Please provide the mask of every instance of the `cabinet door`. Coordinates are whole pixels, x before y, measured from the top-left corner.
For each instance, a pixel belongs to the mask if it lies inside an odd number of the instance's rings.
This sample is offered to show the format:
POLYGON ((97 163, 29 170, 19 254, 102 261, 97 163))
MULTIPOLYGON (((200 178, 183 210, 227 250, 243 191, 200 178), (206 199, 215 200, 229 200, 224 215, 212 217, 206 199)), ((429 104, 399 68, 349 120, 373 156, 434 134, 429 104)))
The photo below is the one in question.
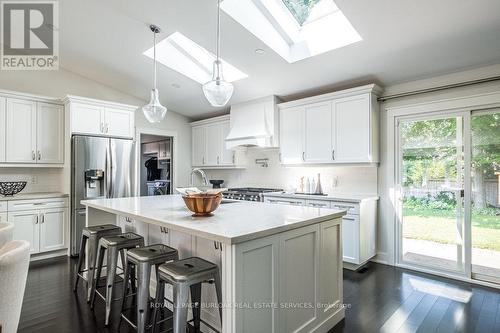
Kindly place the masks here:
POLYGON ((65 248, 65 225, 67 221, 67 211, 66 207, 61 209, 49 209, 40 211, 40 252, 50 251, 65 248))
POLYGON ((8 216, 9 222, 14 224, 13 239, 16 240, 27 240, 30 244, 30 253, 39 253, 39 211, 21 211, 19 212, 9 213, 8 216))
POLYGON ((348 216, 344 216, 342 223, 342 230, 343 252, 343 261, 355 264, 359 264, 359 218, 355 217, 348 216))
POLYGON ((230 130, 230 123, 231 122, 228 121, 221 123, 221 127, 222 139, 221 137, 222 145, 222 152, 221 163, 219 164, 226 165, 234 165, 235 163, 235 151, 227 149, 226 148, 225 139, 228 135, 230 130))
POLYGON ((70 104, 71 112, 72 133, 89 134, 95 134, 100 135, 104 134, 104 108, 100 106, 75 103, 70 104))
POLYGON ((193 256, 192 236, 181 232, 169 229, 168 232, 169 246, 170 246, 178 250, 179 256, 180 259, 184 259, 193 256))
POLYGON ((37 163, 55 163, 64 164, 64 110, 62 106, 44 103, 37 103, 37 163))
POLYGON ((340 99, 333 102, 334 107, 332 128, 334 128, 334 139, 333 144, 335 152, 334 151, 335 162, 370 162, 370 139, 371 135, 370 112, 370 94, 357 96, 340 99))
POLYGON ((206 134, 205 127, 202 126, 192 127, 192 162, 193 166, 201 166, 205 165, 206 141, 206 134))
POLYGON ((205 164, 211 166, 216 166, 221 163, 222 147, 222 129, 221 125, 217 123, 218 124, 211 124, 206 126, 206 147, 205 164))
POLYGON ((284 164, 298 164, 304 162, 304 108, 302 107, 286 109, 280 110, 280 161, 284 164))
POLYGON ((29 101, 17 99, 7 99, 6 118, 6 161, 14 163, 36 163, 36 103, 29 101))
POLYGON ((6 111, 5 109, 6 99, 2 97, 0 97, 0 162, 5 162, 5 158, 6 158, 5 154, 6 144, 6 111))
POLYGON ((333 162, 332 147, 332 113, 331 102, 326 102, 305 106, 305 139, 304 143, 305 147, 305 162, 313 163, 333 162))
POLYGON ((8 221, 7 217, 7 213, 0 213, 0 223, 4 223, 8 221))
POLYGON ((163 244, 168 245, 169 240, 168 239, 168 235, 169 234, 165 233, 165 229, 162 230, 162 227, 153 224, 149 224, 148 227, 148 236, 147 243, 148 245, 159 244, 163 244))
POLYGON ((107 108, 106 106, 105 111, 104 130, 107 135, 119 137, 126 137, 128 138, 133 137, 134 125, 134 113, 129 111, 117 109, 107 108))

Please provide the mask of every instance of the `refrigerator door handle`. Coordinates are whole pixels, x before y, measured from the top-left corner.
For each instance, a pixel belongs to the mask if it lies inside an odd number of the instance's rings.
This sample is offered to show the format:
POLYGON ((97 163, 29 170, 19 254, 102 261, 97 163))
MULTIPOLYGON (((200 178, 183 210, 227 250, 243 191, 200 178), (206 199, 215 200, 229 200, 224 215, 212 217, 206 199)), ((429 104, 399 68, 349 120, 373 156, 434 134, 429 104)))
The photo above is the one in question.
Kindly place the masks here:
POLYGON ((112 178, 111 167, 111 158, 110 143, 108 143, 108 145, 106 149, 106 156, 105 163, 106 175, 105 173, 106 181, 106 188, 105 193, 106 191, 106 197, 110 199, 112 192, 111 187, 112 189, 112 181, 111 176, 112 178))

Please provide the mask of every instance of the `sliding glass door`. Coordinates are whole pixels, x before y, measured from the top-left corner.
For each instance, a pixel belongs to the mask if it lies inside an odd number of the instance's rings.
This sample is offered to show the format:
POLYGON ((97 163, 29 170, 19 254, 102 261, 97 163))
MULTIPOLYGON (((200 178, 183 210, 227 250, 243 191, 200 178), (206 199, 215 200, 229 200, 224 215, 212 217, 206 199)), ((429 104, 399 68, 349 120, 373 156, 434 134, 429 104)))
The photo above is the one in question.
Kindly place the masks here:
POLYGON ((474 278, 500 283, 500 199, 499 195, 500 187, 500 110, 483 111, 473 112, 471 116, 471 215, 471 246, 472 274, 474 278))
POLYGON ((467 277, 500 283, 500 109, 495 110, 467 111, 437 115, 423 115, 397 118, 396 128, 397 138, 397 161, 396 166, 399 191, 398 223, 399 265, 457 274, 467 277))
POLYGON ((463 116, 450 116, 448 117, 435 118, 399 119, 399 165, 401 202, 400 213, 400 244, 401 260, 404 264, 447 271, 464 272, 464 214, 463 195, 464 191, 463 162, 464 151, 463 128, 463 116))

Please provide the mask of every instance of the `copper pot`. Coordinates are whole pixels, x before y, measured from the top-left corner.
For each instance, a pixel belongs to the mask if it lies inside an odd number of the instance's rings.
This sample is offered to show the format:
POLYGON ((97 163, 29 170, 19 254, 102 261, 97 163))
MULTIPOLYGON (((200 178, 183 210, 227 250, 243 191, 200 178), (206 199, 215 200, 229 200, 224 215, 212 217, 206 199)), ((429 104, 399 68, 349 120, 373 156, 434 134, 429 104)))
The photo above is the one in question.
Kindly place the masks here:
POLYGON ((223 197, 221 193, 217 194, 194 194, 182 196, 185 203, 188 209, 194 213, 193 216, 211 216, 211 213, 216 210, 219 206, 221 202, 223 197))

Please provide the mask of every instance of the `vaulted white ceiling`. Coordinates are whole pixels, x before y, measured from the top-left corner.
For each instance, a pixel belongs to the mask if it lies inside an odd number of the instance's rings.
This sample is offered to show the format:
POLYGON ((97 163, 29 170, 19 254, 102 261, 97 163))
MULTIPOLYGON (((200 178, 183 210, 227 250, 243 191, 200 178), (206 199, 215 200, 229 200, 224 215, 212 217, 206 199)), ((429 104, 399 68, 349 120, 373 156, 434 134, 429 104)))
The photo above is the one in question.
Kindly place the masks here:
MULTIPOLYGON (((231 104, 269 95, 288 96, 318 90, 324 91, 333 86, 374 81, 383 85, 388 85, 474 67, 500 62, 500 0, 459 1, 455 0, 363 0, 336 0, 335 2, 362 37, 363 41, 291 64, 279 56, 239 24, 223 13, 222 18, 222 58, 250 76, 234 83, 235 91, 231 104), (256 49, 266 50, 264 55, 255 54, 256 49)), ((159 37, 160 41, 177 30, 213 53, 215 45, 216 0, 65 0, 60 2, 60 57, 62 67, 147 101, 151 87, 152 61, 141 53, 152 46, 152 35, 147 26, 151 23, 159 25, 163 30, 159 37)), ((164 66, 159 65, 159 88, 162 102, 171 109, 190 117, 197 118, 222 111, 211 107, 204 98, 199 84, 164 66)))

